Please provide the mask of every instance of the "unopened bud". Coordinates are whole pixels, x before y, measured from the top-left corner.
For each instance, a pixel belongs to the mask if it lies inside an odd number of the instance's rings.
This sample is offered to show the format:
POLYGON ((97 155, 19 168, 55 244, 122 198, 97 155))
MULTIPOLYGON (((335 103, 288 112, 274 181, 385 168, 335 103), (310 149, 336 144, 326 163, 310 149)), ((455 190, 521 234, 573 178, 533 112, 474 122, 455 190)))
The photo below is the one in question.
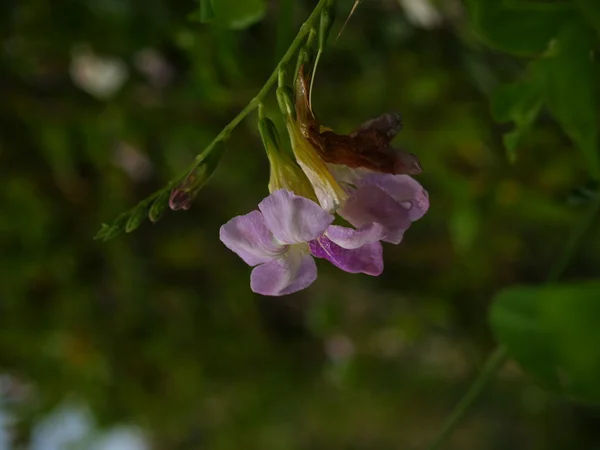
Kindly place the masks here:
POLYGON ((275 125, 269 118, 264 117, 258 120, 258 128, 264 145, 268 152, 270 148, 280 149, 280 141, 279 134, 275 125))
POLYGON ((330 32, 334 22, 335 14, 334 2, 329 2, 325 9, 323 9, 321 13, 320 20, 318 42, 318 47, 319 51, 323 51, 328 38, 330 32))
POLYGON ((313 47, 315 40, 317 36, 317 31, 313 26, 309 32, 309 34, 306 43, 305 48, 311 49, 313 47))
POLYGON ((162 216, 166 210, 168 206, 169 195, 170 195, 169 191, 163 191, 157 198, 153 203, 150 209, 148 215, 151 222, 157 222, 162 216))
POLYGON ((125 226, 125 232, 129 233, 137 229, 145 219, 148 213, 147 205, 141 204, 134 209, 129 218, 125 226))
POLYGON ((297 75, 301 66, 306 65, 307 65, 311 62, 313 57, 313 53, 312 49, 306 48, 304 48, 299 51, 298 56, 295 73, 297 75))
POLYGON ((224 152, 224 143, 219 141, 198 158, 198 162, 179 185, 172 190, 169 199, 169 207, 173 210, 188 210, 191 206, 198 193, 207 182, 216 169, 224 152))
POLYGON ((276 91, 277 98, 281 112, 285 115, 287 120, 295 120, 296 118, 294 103, 293 98, 293 92, 290 86, 279 86, 276 91))

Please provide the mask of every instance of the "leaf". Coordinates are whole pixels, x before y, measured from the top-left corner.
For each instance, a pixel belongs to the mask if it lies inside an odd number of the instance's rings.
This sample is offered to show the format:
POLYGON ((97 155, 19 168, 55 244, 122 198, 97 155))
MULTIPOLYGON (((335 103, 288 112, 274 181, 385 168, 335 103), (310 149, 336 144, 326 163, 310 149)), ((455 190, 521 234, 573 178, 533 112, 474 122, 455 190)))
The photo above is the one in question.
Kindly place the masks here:
POLYGON ((130 216, 125 226, 126 233, 130 233, 138 228, 148 215, 148 210, 146 204, 139 204, 133 211, 130 216))
POLYGON ((129 218, 130 214, 127 212, 123 213, 116 218, 110 226, 103 224, 100 230, 96 236, 102 234, 101 239, 105 242, 114 238, 122 233, 129 218))
POLYGON ((111 226, 107 224, 103 223, 101 226, 101 228, 94 237, 93 239, 96 240, 103 239, 107 234, 111 228, 111 226))
POLYGON ((497 0, 469 0, 468 6, 472 23, 475 30, 488 45, 506 52, 524 56, 539 54, 545 51, 549 43, 558 33, 562 24, 569 20, 571 9, 569 5, 552 3, 544 3, 529 1, 520 1, 512 2, 497 0))
POLYGON ((491 109, 494 119, 499 122, 514 122, 515 129, 503 135, 503 139, 508 158, 511 162, 515 162, 516 158, 516 148, 520 142, 524 134, 528 132, 538 115, 543 103, 543 81, 537 77, 531 79, 511 84, 502 85, 492 94, 491 101, 491 109))
POLYGON ((491 326, 496 337, 508 350, 511 355, 520 365, 527 372, 546 387, 579 400, 594 402, 600 402, 600 348, 597 344, 600 340, 600 328, 597 323, 600 312, 600 280, 573 284, 560 284, 541 287, 532 287, 520 286, 508 288, 497 295, 493 304, 490 315, 491 326))
POLYGON ((556 50, 554 56, 537 61, 545 75, 545 95, 547 106, 570 138, 578 145, 587 161, 594 176, 598 177, 600 173, 600 162, 598 144, 598 114, 595 102, 595 97, 598 74, 590 57, 590 51, 595 41, 593 34, 583 24, 576 22, 564 28, 556 43, 556 50))
POLYGON ((243 29, 248 27, 261 20, 264 16, 266 12, 266 4, 265 0, 212 0, 214 15, 214 22, 229 29, 243 29))
POLYGON ((162 216, 166 210, 168 206, 170 194, 170 190, 166 190, 161 193, 151 206, 148 214, 149 218, 152 222, 157 222, 162 216))
POLYGON ((575 0, 581 10, 584 16, 588 21, 596 30, 600 34, 600 2, 597 0, 575 0))

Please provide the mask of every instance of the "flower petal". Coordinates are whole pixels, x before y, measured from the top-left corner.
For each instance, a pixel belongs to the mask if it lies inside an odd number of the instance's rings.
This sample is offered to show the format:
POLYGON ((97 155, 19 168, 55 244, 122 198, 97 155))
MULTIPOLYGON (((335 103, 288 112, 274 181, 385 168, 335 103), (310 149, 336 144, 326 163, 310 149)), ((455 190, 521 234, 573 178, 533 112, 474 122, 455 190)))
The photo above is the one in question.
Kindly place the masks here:
POLYGON ((259 208, 262 212, 267 225, 276 238, 283 243, 288 244, 307 242, 323 234, 327 228, 334 220, 334 216, 323 210, 319 205, 312 201, 286 190, 281 189, 274 192, 258 204, 259 208))
POLYGON ((325 236, 319 238, 310 242, 309 245, 312 255, 319 258, 325 258, 337 267, 349 273, 364 273, 369 275, 378 276, 383 272, 383 267, 382 246, 380 242, 376 242, 368 244, 356 249, 346 249, 338 245, 325 236))
POLYGON ((345 204, 337 211, 340 215, 357 228, 367 226, 374 222, 382 225, 386 233, 382 240, 391 243, 398 244, 402 239, 404 233, 410 226, 409 209, 404 206, 378 187, 371 185, 365 185, 356 189, 345 204))
POLYGON ((415 221, 421 218, 427 211, 429 207, 429 200, 427 191, 425 191, 418 181, 407 175, 398 175, 370 173, 364 176, 357 182, 357 186, 373 185, 378 187, 389 195, 398 202, 405 204, 409 212, 409 220, 415 221))
POLYGON ((402 118, 400 114, 395 112, 393 113, 386 113, 376 118, 367 121, 362 124, 354 131, 349 136, 354 137, 363 134, 376 133, 385 136, 388 142, 392 140, 395 136, 402 128, 402 118))
POLYGON ((251 289, 255 292, 263 295, 278 296, 290 294, 306 288, 316 280, 317 276, 317 270, 315 262, 311 255, 304 250, 300 250, 296 249, 292 246, 285 256, 280 258, 269 261, 254 268, 251 274, 251 289))
POLYGON ((244 215, 235 217, 222 226, 220 230, 220 240, 231 250, 240 256, 248 265, 253 266, 269 261, 276 257, 283 252, 285 248, 281 245, 276 243, 273 234, 268 228, 262 213, 256 210, 244 215))
POLYGON ((378 223, 373 223, 357 229, 335 225, 331 225, 327 230, 325 234, 329 239, 338 245, 346 249, 355 249, 361 247, 366 244, 377 242, 384 238, 386 234, 384 227, 378 223))
POLYGON ((313 146, 303 135, 297 124, 288 124, 288 130, 290 137, 293 152, 299 165, 306 175, 312 186, 321 206, 327 211, 334 212, 346 198, 347 194, 335 178, 330 172, 326 163, 321 158, 313 146))

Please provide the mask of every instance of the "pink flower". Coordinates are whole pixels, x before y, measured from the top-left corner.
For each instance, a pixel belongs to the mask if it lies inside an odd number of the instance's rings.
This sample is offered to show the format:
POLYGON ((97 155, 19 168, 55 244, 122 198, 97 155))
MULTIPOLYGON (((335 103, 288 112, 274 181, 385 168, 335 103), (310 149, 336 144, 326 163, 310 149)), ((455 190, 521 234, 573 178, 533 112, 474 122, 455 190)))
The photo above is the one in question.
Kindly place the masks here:
POLYGON ((370 226, 373 222, 383 227, 384 234, 381 240, 395 244, 400 243, 406 230, 410 227, 411 223, 421 218, 427 211, 429 207, 429 201, 428 194, 418 182, 408 175, 396 175, 370 172, 364 175, 356 177, 353 181, 353 186, 348 189, 350 196, 337 212, 352 225, 358 228, 370 226))
POLYGON ((333 225, 334 216, 321 208, 317 203, 286 190, 281 189, 274 192, 259 203, 258 209, 242 216, 235 217, 220 228, 220 239, 227 247, 236 253, 249 265, 254 267, 251 274, 251 289, 258 294, 277 296, 289 294, 305 288, 314 282, 317 276, 317 271, 313 256, 326 259, 343 270, 353 273, 361 272, 377 276, 383 271, 382 248, 379 241, 384 235, 384 228, 376 223, 370 223, 355 230, 350 228, 333 225))

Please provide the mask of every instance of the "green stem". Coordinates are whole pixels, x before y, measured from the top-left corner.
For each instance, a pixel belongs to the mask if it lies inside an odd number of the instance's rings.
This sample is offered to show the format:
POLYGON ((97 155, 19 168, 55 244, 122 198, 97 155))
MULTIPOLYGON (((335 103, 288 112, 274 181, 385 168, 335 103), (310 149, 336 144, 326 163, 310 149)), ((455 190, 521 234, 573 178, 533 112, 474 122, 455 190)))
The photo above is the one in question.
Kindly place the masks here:
POLYGON ((227 139, 231 133, 243 119, 259 105, 273 86, 277 80, 280 69, 289 62, 293 55, 297 52, 303 41, 310 31, 316 21, 320 17, 320 13, 328 0, 319 0, 311 14, 301 27, 298 33, 277 65, 263 86, 254 98, 229 122, 208 146, 207 148, 211 147, 218 141, 227 139))
POLYGON ((600 197, 597 197, 582 220, 573 231, 567 243, 563 252, 556 261, 550 271, 545 282, 550 283, 557 281, 567 267, 572 256, 581 244, 587 232, 593 225, 600 213, 600 197))
POLYGON ((469 389, 454 408, 451 414, 446 420, 429 446, 428 450, 436 449, 453 431, 489 382, 506 361, 507 354, 506 350, 503 346, 499 346, 488 358, 481 372, 477 378, 472 384, 469 389))
POLYGON ((146 207, 166 191, 170 190, 180 182, 202 161, 209 155, 216 144, 227 139, 240 122, 262 103, 263 99, 278 80, 278 76, 282 67, 288 63, 292 57, 298 50, 306 36, 308 35, 316 22, 320 17, 320 13, 326 5, 327 0, 319 0, 313 11, 301 27, 296 36, 282 57, 269 77, 255 97, 229 122, 213 140, 210 144, 203 149, 195 158, 193 163, 181 174, 174 178, 165 186, 144 199, 128 211, 118 217, 124 217, 131 214, 138 208, 142 206, 146 207))
MULTIPOLYGON (((500 344, 488 358, 481 372, 465 394, 454 408, 452 412, 427 448, 429 450, 436 450, 444 440, 448 438, 466 414, 487 385, 504 364, 508 356, 506 348, 500 344)), ((573 256, 582 243, 585 236, 600 215, 600 197, 593 203, 586 214, 574 229, 566 245, 564 250, 555 262, 546 279, 546 283, 556 282, 564 272, 573 256)))

